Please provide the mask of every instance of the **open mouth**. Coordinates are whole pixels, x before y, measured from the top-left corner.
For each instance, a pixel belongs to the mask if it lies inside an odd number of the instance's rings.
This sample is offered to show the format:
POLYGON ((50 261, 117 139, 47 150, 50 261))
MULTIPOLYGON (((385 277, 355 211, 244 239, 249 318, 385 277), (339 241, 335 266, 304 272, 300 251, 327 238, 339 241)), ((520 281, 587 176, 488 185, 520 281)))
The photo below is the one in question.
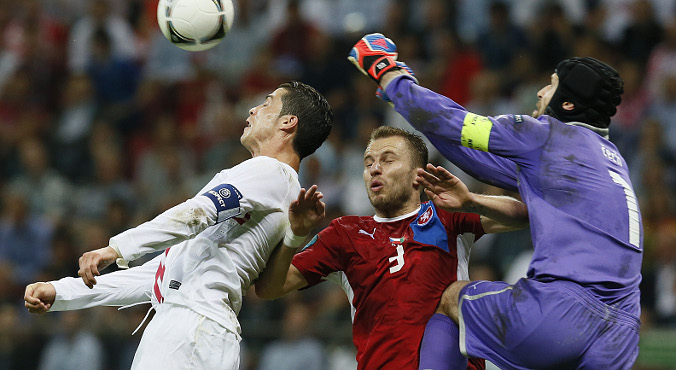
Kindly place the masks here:
POLYGON ((372 181, 370 185, 370 190, 373 192, 378 192, 382 190, 383 189, 383 185, 380 181, 374 180, 376 181, 372 181))

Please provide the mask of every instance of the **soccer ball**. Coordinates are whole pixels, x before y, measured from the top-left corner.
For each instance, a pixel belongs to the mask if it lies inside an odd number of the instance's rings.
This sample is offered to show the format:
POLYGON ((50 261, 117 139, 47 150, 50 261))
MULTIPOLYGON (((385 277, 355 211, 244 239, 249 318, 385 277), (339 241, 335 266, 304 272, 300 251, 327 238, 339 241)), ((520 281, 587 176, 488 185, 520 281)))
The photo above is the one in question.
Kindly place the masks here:
POLYGON ((234 18, 234 11, 232 0, 159 0, 157 12, 158 23, 164 36, 176 46, 189 51, 200 51, 209 49, 215 46, 226 36, 232 25, 234 18))

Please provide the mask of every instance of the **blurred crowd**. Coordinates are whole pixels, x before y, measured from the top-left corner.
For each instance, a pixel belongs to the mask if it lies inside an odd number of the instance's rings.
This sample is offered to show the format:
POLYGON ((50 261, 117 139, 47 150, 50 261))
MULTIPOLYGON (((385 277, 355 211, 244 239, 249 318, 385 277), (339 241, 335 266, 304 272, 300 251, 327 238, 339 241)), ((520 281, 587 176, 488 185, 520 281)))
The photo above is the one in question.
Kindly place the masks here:
MULTIPOLYGON (((381 125, 408 127, 400 116, 375 96, 375 83, 358 73, 345 59, 352 45, 367 32, 382 32, 397 44, 400 56, 415 72, 421 84, 450 97, 480 115, 529 114, 535 109, 536 92, 546 84, 558 61, 571 56, 592 56, 614 65, 625 81, 623 100, 609 133, 629 164, 643 216, 645 248, 642 291, 643 330, 676 327, 676 0, 235 0, 235 23, 227 37, 212 50, 196 53, 180 50, 163 37, 156 22, 157 0, 0 0, 0 369, 128 369, 140 335, 130 335, 146 313, 147 305, 127 309, 103 308, 38 316, 28 314, 22 305, 25 284, 76 275, 78 257, 86 251, 106 246, 109 237, 154 217, 162 211, 192 196, 217 172, 250 157, 239 141, 249 111, 282 81, 299 80, 312 85, 327 97, 335 113, 334 131, 321 149, 303 161, 300 176, 303 186, 318 184, 328 207, 327 221, 345 214, 372 215, 362 180, 362 156, 370 130, 381 125)), ((251 291, 246 297, 240 317, 243 329, 242 369, 347 369, 355 367, 351 335, 350 306, 341 288, 328 283, 273 301, 262 301, 251 291)), ((532 246, 527 230, 482 237, 471 257, 471 278, 514 281, 525 274, 532 246)), ((467 177, 432 150, 432 162, 449 167, 477 193, 504 193, 467 177)))

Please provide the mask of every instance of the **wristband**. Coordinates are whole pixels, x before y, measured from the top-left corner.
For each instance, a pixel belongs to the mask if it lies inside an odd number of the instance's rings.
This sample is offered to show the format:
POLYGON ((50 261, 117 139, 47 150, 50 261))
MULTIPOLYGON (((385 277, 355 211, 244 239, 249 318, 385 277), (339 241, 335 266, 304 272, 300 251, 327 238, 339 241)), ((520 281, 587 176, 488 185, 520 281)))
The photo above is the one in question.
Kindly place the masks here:
POLYGON ((283 244, 289 248, 296 249, 303 244, 307 236, 299 236, 295 235, 291 228, 287 226, 284 237, 283 242, 283 244))

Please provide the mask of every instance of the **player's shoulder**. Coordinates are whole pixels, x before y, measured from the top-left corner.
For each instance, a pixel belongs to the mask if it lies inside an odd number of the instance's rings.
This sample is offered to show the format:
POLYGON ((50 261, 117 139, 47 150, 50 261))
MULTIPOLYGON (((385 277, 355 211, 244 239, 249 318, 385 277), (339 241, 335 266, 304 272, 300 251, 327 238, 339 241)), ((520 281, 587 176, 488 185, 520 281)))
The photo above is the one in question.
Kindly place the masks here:
POLYGON ((492 117, 494 120, 499 121, 508 122, 516 125, 520 124, 527 125, 531 124, 538 125, 548 125, 552 123, 552 121, 559 121, 548 115, 544 115, 537 117, 533 117, 529 115, 513 114, 505 114, 492 117))
POLYGON ((465 220, 476 223, 480 223, 480 215, 474 213, 460 212, 451 212, 443 209, 437 206, 431 201, 427 201, 422 203, 421 214, 419 218, 419 222, 428 218, 427 214, 431 215, 433 207, 438 216, 444 224, 450 224, 465 220))
POLYGON ((244 176, 247 178, 254 179, 259 178, 263 181, 268 182, 275 176, 297 180, 298 176, 295 170, 290 166, 274 158, 263 156, 257 156, 246 160, 228 169, 222 170, 219 175, 229 178, 232 176, 244 176))
POLYGON ((359 233, 359 230, 374 226, 377 223, 374 220, 373 216, 363 216, 347 215, 336 218, 330 222, 329 227, 326 229, 331 229, 335 231, 343 234, 350 235, 359 233))
POLYGON ((283 166, 282 162, 270 157, 264 156, 257 156, 246 160, 233 167, 232 169, 246 168, 252 170, 260 170, 258 171, 266 170, 281 169, 283 166))

